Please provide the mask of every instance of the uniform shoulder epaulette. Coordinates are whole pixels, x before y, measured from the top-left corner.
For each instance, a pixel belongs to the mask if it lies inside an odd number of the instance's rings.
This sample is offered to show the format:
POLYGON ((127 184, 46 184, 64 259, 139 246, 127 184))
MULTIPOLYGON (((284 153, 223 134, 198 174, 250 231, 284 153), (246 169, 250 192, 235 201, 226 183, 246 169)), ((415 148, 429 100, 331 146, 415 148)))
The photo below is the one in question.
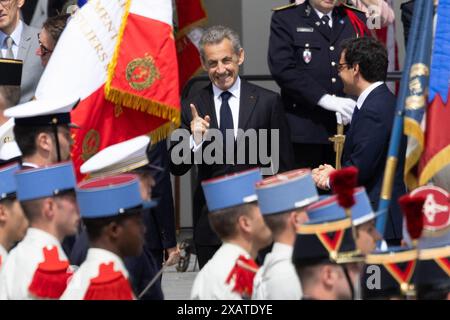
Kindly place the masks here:
POLYGON ((351 5, 344 3, 342 3, 342 6, 346 7, 352 10, 359 12, 363 14, 365 14, 365 12, 351 5))
POLYGON ((283 10, 289 8, 295 7, 299 4, 296 4, 295 2, 287 5, 285 5, 281 6, 273 8, 272 7, 272 11, 278 11, 283 10))
POLYGON ((115 271, 113 262, 100 264, 98 276, 90 280, 90 284, 84 296, 84 300, 133 300, 133 293, 130 284, 121 271, 115 271))

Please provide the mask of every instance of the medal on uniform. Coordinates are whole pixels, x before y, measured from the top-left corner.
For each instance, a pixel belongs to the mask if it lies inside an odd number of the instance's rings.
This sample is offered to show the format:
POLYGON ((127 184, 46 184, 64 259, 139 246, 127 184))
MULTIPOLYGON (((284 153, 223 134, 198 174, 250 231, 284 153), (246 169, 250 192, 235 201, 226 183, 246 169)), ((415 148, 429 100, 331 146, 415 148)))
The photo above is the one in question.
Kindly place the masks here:
POLYGON ((306 64, 309 64, 312 58, 312 56, 311 52, 307 47, 303 52, 303 59, 306 64))

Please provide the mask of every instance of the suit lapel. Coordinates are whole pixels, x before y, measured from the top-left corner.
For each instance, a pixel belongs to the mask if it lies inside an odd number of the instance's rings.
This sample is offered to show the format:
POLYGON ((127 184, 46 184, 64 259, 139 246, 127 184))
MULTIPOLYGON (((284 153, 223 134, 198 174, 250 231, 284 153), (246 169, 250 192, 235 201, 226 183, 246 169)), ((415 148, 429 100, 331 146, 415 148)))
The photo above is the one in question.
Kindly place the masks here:
POLYGON ((250 117, 253 112, 258 97, 255 91, 250 87, 246 81, 241 79, 241 87, 239 107, 239 111, 238 128, 246 130, 250 117))
POLYGON ((23 21, 23 28, 21 36, 21 38, 19 46, 18 55, 17 59, 21 60, 25 60, 25 56, 26 57, 30 47, 31 40, 32 34, 30 34, 30 29, 23 21))
POLYGON ((333 16, 333 27, 332 29, 330 43, 335 43, 344 29, 345 29, 346 24, 346 20, 340 13, 338 9, 334 9, 333 16))

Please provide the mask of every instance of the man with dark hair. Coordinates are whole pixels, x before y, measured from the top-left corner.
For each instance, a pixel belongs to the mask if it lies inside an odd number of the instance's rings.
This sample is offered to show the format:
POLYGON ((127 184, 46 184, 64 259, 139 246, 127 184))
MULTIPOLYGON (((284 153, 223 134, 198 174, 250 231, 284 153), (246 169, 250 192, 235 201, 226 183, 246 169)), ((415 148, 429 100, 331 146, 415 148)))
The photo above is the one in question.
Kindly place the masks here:
POLYGON ((14 134, 17 143, 23 155, 23 166, 35 168, 46 165, 70 160, 70 155, 72 140, 70 128, 76 126, 71 123, 70 115, 70 111, 77 105, 78 101, 65 102, 50 100, 35 100, 9 109, 5 111, 5 115, 15 119, 14 134))
POLYGON ((39 43, 39 47, 36 51, 36 53, 41 59, 42 66, 46 67, 51 56, 51 55, 55 48, 60 36, 64 29, 70 16, 68 13, 63 15, 59 15, 48 18, 44 23, 40 33, 38 35, 39 43))
MULTIPOLYGON (((342 163, 344 167, 353 166, 357 167, 359 171, 358 178, 358 185, 365 187, 373 209, 377 211, 380 195, 390 138, 396 106, 396 98, 389 90, 384 82, 386 79, 388 62, 386 48, 375 39, 367 37, 349 40, 344 43, 338 67, 339 73, 344 85, 344 92, 358 98, 352 121, 345 140, 342 163)), ((403 172, 407 138, 403 137, 398 158, 398 169, 395 173, 395 177, 391 204, 385 233, 383 237, 389 245, 399 245, 402 237, 402 215, 397 200, 406 190, 403 180, 403 172)), ((313 176, 318 186, 323 189, 329 189, 329 176, 334 169, 331 165, 322 165, 318 168, 313 170, 313 176)))
POLYGON ((251 298, 253 289, 253 279, 258 268, 254 260, 261 249, 269 245, 271 240, 271 233, 265 224, 256 202, 255 183, 262 178, 258 168, 232 175, 208 180, 202 183, 203 188, 209 212, 209 221, 213 229, 223 242, 222 246, 199 272, 194 282, 191 293, 191 299, 208 300, 224 300, 247 299, 251 298))
POLYGON ((308 220, 305 208, 319 198, 310 170, 301 169, 280 174, 266 179, 256 185, 258 204, 266 224, 272 232, 274 243, 272 250, 265 258, 264 263, 255 277, 253 299, 260 300, 300 300, 302 296, 301 286, 292 261, 293 248, 296 237, 296 227, 308 220))
POLYGON ((15 173, 17 185, 17 197, 30 224, 25 237, 11 252, 2 272, 0 282, 0 299, 22 300, 27 299, 59 299, 64 290, 71 275, 68 259, 63 250, 61 244, 64 238, 76 234, 80 218, 74 192, 76 183, 73 165, 70 161, 43 168, 22 170, 15 173))
POLYGON ((140 292, 133 293, 129 280, 128 272, 122 260, 126 257, 141 255, 143 247, 145 227, 143 222, 142 211, 144 207, 149 208, 157 204, 153 201, 143 201, 140 192, 138 177, 129 173, 110 177, 96 178, 81 183, 77 189, 77 197, 81 215, 85 224, 91 246, 88 251, 86 259, 77 271, 61 298, 71 300, 133 300, 140 292))
POLYGON ((0 58, 23 60, 23 65, 21 89, 21 97, 20 102, 26 102, 33 98, 37 85, 43 71, 38 58, 34 53, 38 46, 38 41, 37 36, 38 30, 25 24, 20 17, 20 10, 26 0, 4 0, 0 2, 0 58))
POLYGON ((18 163, 14 163, 0 168, 0 271, 3 264, 5 264, 9 250, 18 242, 22 240, 28 227, 28 222, 16 197, 16 191, 17 189, 14 174, 20 167, 18 163))

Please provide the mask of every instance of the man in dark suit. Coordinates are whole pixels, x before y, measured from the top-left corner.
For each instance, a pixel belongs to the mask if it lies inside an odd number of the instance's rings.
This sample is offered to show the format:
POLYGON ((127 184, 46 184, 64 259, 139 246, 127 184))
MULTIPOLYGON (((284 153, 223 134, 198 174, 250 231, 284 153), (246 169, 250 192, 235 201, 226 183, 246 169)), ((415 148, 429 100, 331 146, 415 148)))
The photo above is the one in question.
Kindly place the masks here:
MULTIPOLYGON (((344 92, 358 97, 356 108, 345 141, 343 155, 343 166, 356 166, 359 170, 358 183, 366 188, 373 208, 377 209, 383 180, 386 161, 396 104, 396 98, 389 90, 384 82, 386 78, 388 62, 386 49, 381 43, 371 38, 361 38, 350 40, 344 43, 339 63, 339 74, 344 84, 344 92)), ((399 244, 402 237, 402 215, 397 201, 398 197, 404 194, 406 190, 403 180, 404 163, 406 146, 406 137, 403 138, 398 157, 399 161, 394 180, 392 199, 384 237, 389 246, 399 244)), ((335 169, 329 165, 325 165, 313 170, 313 175, 319 188, 329 188, 329 175, 335 169)))
POLYGON ((21 88, 21 97, 20 102, 26 102, 33 98, 38 82, 43 71, 40 60, 35 54, 35 52, 39 46, 37 35, 39 30, 25 24, 20 18, 20 9, 23 5, 25 0, 10 0, 8 1, 2 1, 0 5, 0 57, 11 59, 23 60, 23 64, 21 88))
POLYGON ((368 31, 365 25, 366 20, 365 14, 347 6, 337 6, 334 1, 314 0, 308 0, 299 5, 293 4, 274 9, 271 22, 268 58, 269 69, 273 77, 281 89, 281 96, 283 100, 290 129, 294 150, 296 167, 309 167, 313 168, 324 162, 334 162, 334 151, 328 138, 336 134, 337 124, 336 113, 342 114, 344 125, 349 123, 356 101, 344 97, 342 81, 339 79, 336 68, 339 58, 339 45, 345 39, 366 35, 368 31))
POLYGON ((266 165, 265 174, 271 174, 291 168, 293 159, 290 140, 281 100, 278 94, 246 82, 238 76, 239 66, 244 62, 244 51, 240 44, 239 38, 235 32, 228 28, 220 26, 214 26, 205 31, 200 42, 200 51, 203 67, 207 72, 212 83, 191 98, 185 99, 182 103, 182 128, 190 137, 190 141, 180 140, 173 135, 171 139, 174 143, 171 148, 171 172, 176 175, 183 175, 191 168, 194 158, 202 157, 202 163, 198 164, 198 180, 193 202, 194 240, 200 268, 206 263, 220 246, 220 241, 209 225, 203 192, 200 186, 201 181, 226 174, 240 171, 254 167, 266 165), (220 160, 209 162, 205 156, 208 148, 216 145, 220 142, 220 147, 215 154, 220 160), (270 162, 258 157, 262 151, 261 144, 268 142, 265 151, 270 150, 270 162), (255 129, 257 141, 244 137, 252 131, 248 129, 255 129), (219 132, 220 137, 211 142, 210 135, 219 132), (259 134, 265 129, 271 139, 266 139, 259 134), (225 151, 222 145, 223 141, 227 146, 225 151), (241 159, 244 152, 246 159, 241 159), (184 157, 185 161, 177 161, 184 157), (183 145, 188 147, 180 150, 183 145), (232 155, 233 147, 236 152, 232 155), (251 159, 254 155, 258 159, 251 159))

